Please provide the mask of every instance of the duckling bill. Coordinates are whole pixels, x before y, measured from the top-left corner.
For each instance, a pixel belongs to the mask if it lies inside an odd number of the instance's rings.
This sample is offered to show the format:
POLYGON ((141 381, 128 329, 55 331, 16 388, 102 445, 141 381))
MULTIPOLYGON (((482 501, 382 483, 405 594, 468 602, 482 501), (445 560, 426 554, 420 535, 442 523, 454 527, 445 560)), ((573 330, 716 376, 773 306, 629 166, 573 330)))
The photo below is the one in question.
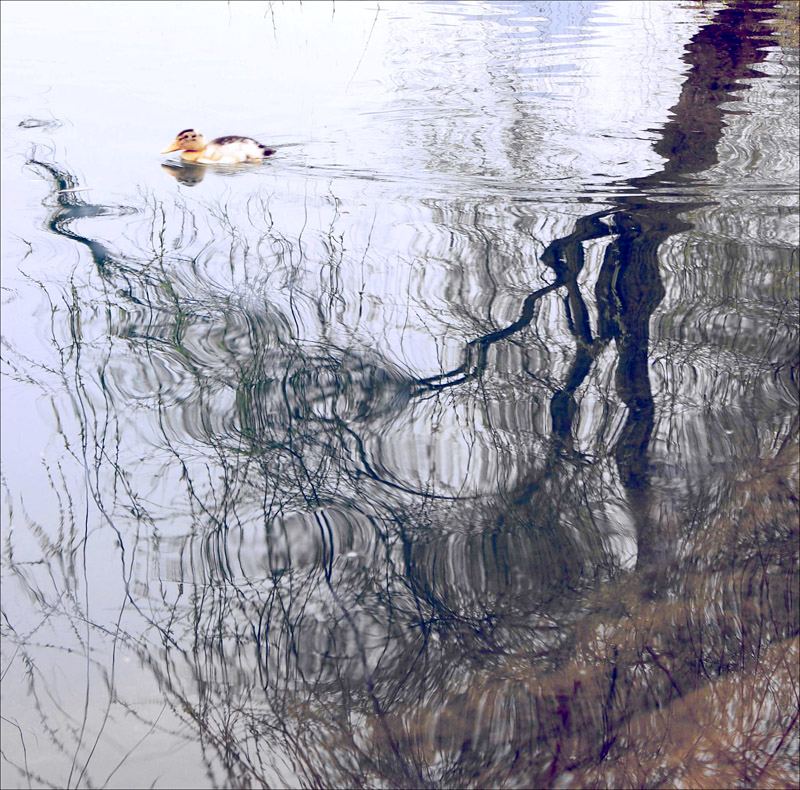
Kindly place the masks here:
POLYGON ((274 154, 275 150, 251 138, 233 135, 216 138, 207 143, 202 134, 193 129, 185 129, 177 134, 175 140, 161 153, 166 154, 175 151, 181 151, 181 160, 201 164, 235 164, 239 163, 261 161, 274 154))

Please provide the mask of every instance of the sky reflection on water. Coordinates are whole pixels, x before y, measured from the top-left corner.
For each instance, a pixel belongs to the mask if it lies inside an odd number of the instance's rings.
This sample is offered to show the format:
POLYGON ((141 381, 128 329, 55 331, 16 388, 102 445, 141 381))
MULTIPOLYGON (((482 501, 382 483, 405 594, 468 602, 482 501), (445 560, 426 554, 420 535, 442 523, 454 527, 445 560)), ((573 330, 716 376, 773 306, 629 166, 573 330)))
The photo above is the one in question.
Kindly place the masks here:
POLYGON ((32 3, 3 8, 3 786, 425 787, 786 786, 798 776, 797 288, 797 24, 783 5, 742 1, 729 3, 259 4, 192 4, 51 6, 52 24, 42 26, 32 3), (253 168, 187 168, 155 156, 166 137, 189 124, 216 134, 251 133, 279 150, 274 160, 253 168), (128 36, 105 35, 124 12, 128 36))

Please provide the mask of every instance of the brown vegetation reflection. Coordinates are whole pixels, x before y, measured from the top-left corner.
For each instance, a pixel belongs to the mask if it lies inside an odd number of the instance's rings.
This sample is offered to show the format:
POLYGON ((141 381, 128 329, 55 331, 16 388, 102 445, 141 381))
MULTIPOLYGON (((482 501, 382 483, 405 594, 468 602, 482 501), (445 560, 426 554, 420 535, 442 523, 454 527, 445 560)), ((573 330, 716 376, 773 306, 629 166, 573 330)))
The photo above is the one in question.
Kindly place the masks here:
MULTIPOLYGON (((91 348, 82 333, 80 289, 71 288, 67 326, 52 329, 62 366, 58 374, 81 430, 62 437, 69 454, 85 467, 87 495, 114 536, 123 589, 118 618, 110 625, 93 618, 83 556, 89 533, 60 469, 47 470, 62 507, 62 528, 56 540, 30 524, 42 556, 33 563, 17 561, 13 532, 4 548, 4 575, 24 588, 38 621, 24 628, 6 616, 4 638, 22 670, 44 739, 66 759, 67 776, 43 776, 14 761, 28 782, 53 786, 107 785, 119 767, 97 774, 91 761, 108 719, 126 714, 175 739, 200 739, 209 784, 224 787, 264 787, 296 783, 311 787, 787 787, 798 780, 798 522, 796 421, 777 435, 770 456, 732 463, 717 477, 695 481, 676 514, 670 491, 653 484, 652 444, 656 414, 650 379, 650 326, 665 292, 658 260, 666 240, 692 228, 685 214, 701 205, 681 185, 714 164, 728 102, 760 73, 773 3, 727 4, 693 37, 683 56, 690 71, 656 150, 667 160, 661 172, 626 183, 633 195, 578 220, 569 234, 549 242, 542 257, 554 280, 525 298, 516 321, 469 341, 457 367, 420 379, 372 352, 298 340, 296 315, 257 291, 223 298, 211 282, 168 265, 179 258, 159 233, 159 206, 153 205, 153 249, 124 255, 74 230, 77 221, 133 210, 84 204, 66 170, 34 156, 29 164, 56 184, 51 230, 88 248, 103 285, 110 336, 127 341, 128 368, 91 348), (530 463, 508 487, 485 496, 432 490, 392 472, 373 448, 388 427, 422 403, 445 409, 450 395, 503 405, 515 393, 492 368, 505 345, 540 342, 528 336, 543 297, 560 294, 575 351, 563 380, 539 382, 531 365, 529 407, 547 414, 537 456, 521 440, 515 451, 530 463), (123 446, 121 404, 136 404, 156 415, 156 449, 175 494, 166 512, 157 511, 150 491, 133 488, 123 446), (626 413, 594 460, 575 448, 577 392, 613 351, 613 385, 626 413), (98 727, 87 726, 88 712, 62 711, 36 656, 46 649, 78 652, 109 697, 98 727), (609 471, 602 454, 614 465, 635 524, 636 564, 627 570, 608 541, 613 525, 586 503, 604 499, 609 471), (162 712, 150 718, 116 686, 116 654, 132 652, 157 682, 162 712), (589 241, 607 242, 592 295, 579 282, 589 241), (76 641, 58 646, 37 636, 63 617, 76 641), (100 369, 100 387, 89 381, 87 355, 100 369)), ((277 258, 296 246, 268 222, 263 232, 277 258)), ((22 378, 26 360, 9 352, 6 364, 22 378)), ((186 215, 184 242, 194 237, 196 218, 186 215)), ((119 759, 132 759, 138 740, 119 759)), ((20 730, 24 754, 33 747, 20 730)))

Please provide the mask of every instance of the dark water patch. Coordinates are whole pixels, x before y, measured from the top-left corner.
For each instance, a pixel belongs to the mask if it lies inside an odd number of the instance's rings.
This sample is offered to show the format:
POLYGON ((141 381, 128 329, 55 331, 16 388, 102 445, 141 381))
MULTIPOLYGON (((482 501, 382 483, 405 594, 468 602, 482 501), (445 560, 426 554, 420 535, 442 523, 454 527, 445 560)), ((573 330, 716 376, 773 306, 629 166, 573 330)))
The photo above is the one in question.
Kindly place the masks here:
POLYGON ((63 123, 54 118, 49 119, 27 118, 19 122, 18 127, 26 129, 36 129, 53 130, 59 128, 63 123))

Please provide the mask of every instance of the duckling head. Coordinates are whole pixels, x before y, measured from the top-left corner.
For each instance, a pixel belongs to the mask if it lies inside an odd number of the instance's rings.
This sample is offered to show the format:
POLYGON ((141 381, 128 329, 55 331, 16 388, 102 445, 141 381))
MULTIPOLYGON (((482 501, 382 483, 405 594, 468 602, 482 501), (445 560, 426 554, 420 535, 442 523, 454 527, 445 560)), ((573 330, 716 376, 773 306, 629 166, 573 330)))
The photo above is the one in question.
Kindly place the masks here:
POLYGON ((202 151, 206 144, 203 135, 195 130, 190 128, 182 131, 177 134, 174 140, 166 149, 160 153, 164 154, 176 151, 202 151))

